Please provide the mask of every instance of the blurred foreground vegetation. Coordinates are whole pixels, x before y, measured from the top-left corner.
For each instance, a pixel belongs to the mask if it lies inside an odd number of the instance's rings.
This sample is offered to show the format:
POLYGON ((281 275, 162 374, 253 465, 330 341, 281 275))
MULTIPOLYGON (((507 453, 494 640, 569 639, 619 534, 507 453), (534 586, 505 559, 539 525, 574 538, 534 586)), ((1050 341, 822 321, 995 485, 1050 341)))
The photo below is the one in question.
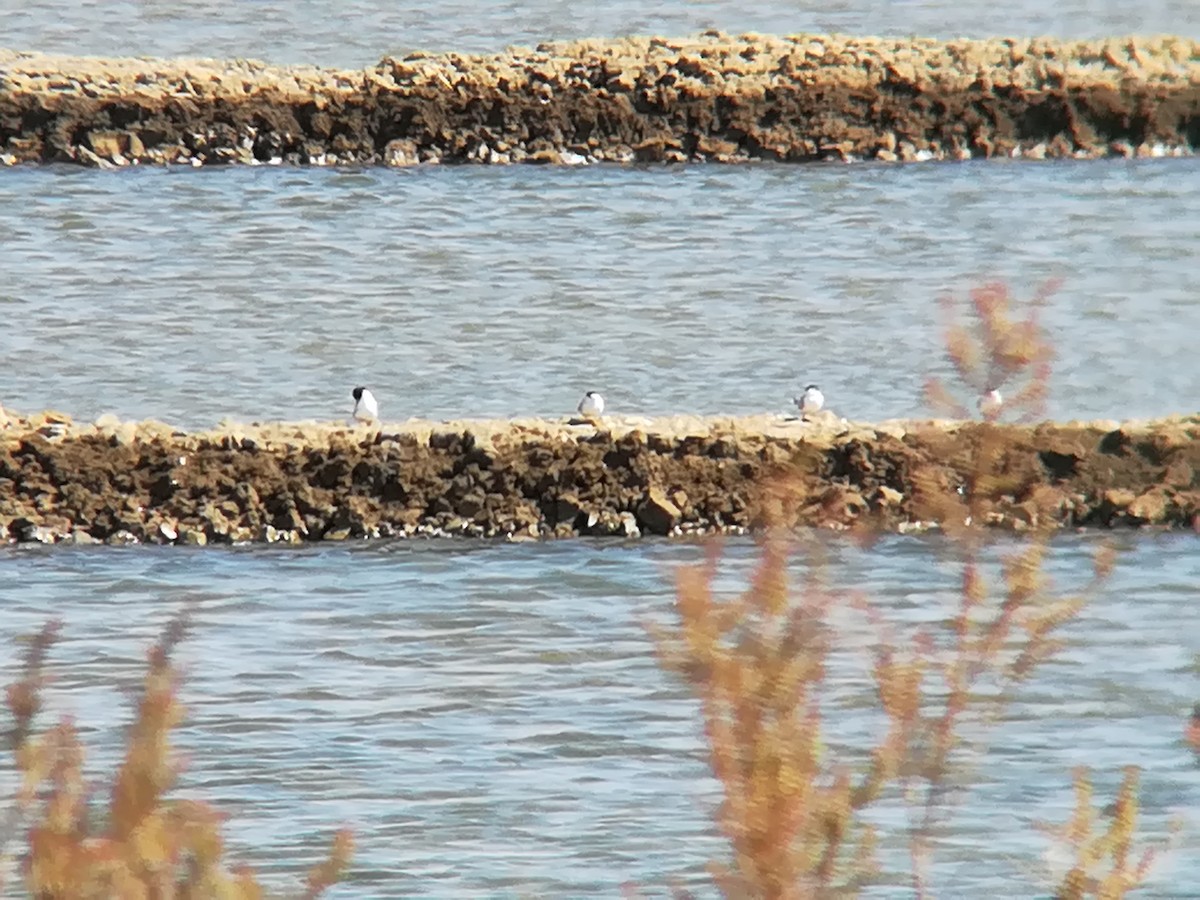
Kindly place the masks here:
MULTIPOLYGON (((47 678, 47 657, 59 634, 59 624, 51 622, 31 639, 25 653, 23 675, 7 689, 7 706, 11 721, 5 738, 22 782, 0 825, 0 894, 17 855, 29 895, 46 900, 73 898, 212 898, 250 900, 265 894, 248 866, 227 864, 219 813, 207 803, 169 798, 181 767, 172 757, 171 734, 184 715, 178 699, 178 674, 171 654, 186 632, 186 619, 174 619, 148 653, 148 666, 124 756, 105 804, 97 810, 91 802, 92 789, 83 779, 84 748, 69 718, 38 732, 36 723, 47 678)), ((342 875, 353 853, 353 837, 344 829, 335 835, 328 859, 310 872, 302 897, 317 898, 342 875)))

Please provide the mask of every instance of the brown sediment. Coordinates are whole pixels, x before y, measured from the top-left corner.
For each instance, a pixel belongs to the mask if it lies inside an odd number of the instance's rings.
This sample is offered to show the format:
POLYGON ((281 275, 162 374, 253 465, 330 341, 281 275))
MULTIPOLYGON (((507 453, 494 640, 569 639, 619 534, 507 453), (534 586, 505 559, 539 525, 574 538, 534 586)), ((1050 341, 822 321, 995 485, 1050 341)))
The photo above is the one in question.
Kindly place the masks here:
POLYGON ((423 162, 528 162, 875 159, 1166 155, 1189 153, 1200 141, 1200 43, 1180 37, 1127 37, 1071 42, 1042 39, 953 40, 859 38, 835 35, 733 36, 712 32, 691 39, 637 38, 548 44, 491 55, 415 53, 361 70, 269 66, 255 61, 99 59, 0 51, 0 161, 69 161, 100 166, 140 163, 291 163, 408 165, 423 162))
POLYGON ((435 423, 414 421, 374 428, 321 424, 226 425, 212 432, 186 433, 156 422, 75 424, 62 414, 0 419, 0 537, 13 541, 206 544, 249 541, 294 542, 387 536, 460 535, 517 539, 558 536, 741 532, 779 515, 781 482, 788 486, 787 523, 838 529, 859 525, 899 531, 935 526, 965 515, 964 495, 982 523, 1017 530, 1048 526, 1191 525, 1200 509, 1200 416, 1139 423, 1093 422, 1026 426, 934 421, 853 424, 829 415, 811 423, 766 416, 743 418, 607 418, 601 425, 535 420, 435 423), (982 447, 988 455, 987 479, 974 476, 982 447))

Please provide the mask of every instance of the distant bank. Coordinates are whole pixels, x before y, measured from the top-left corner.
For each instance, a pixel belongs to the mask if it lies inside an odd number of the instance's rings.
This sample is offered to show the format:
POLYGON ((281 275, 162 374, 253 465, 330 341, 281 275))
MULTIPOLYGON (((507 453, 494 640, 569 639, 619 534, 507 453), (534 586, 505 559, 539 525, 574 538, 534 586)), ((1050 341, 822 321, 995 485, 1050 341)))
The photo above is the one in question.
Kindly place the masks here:
POLYGON ((0 163, 69 162, 101 167, 141 164, 337 164, 675 162, 962 159, 1188 155, 1200 144, 1200 43, 1179 37, 1117 38, 1075 42, 1040 39, 955 40, 858 38, 832 35, 727 35, 711 32, 689 39, 643 38, 547 44, 490 56, 416 53, 362 70, 272 66, 252 61, 71 58, 0 50, 0 163))
POLYGON ((422 535, 510 538, 739 532, 772 521, 840 530, 857 524, 887 531, 956 525, 970 514, 980 524, 1021 531, 1046 526, 1193 525, 1200 510, 1200 417, 1137 423, 1095 422, 1023 426, 933 421, 849 423, 830 415, 809 423, 766 416, 743 418, 608 418, 598 426, 541 420, 433 422, 412 421, 375 428, 314 423, 226 426, 208 433, 184 433, 161 423, 121 423, 110 417, 83 426, 53 412, 0 420, 0 541, 212 544, 255 541, 286 542, 422 535))

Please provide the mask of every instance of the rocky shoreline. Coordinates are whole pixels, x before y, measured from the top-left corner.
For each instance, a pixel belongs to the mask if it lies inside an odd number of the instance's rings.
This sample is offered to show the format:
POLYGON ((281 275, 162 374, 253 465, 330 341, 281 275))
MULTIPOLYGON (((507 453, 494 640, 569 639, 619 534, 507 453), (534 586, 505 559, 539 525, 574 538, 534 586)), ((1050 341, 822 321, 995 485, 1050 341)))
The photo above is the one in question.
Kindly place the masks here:
POLYGON ((709 32, 689 39, 637 38, 547 44, 490 55, 414 53, 359 70, 272 66, 254 61, 75 58, 0 50, 0 164, 66 162, 101 167, 147 164, 413 165, 423 163, 713 162, 847 160, 914 161, 937 159, 1188 155, 1200 142, 1200 43, 1179 37, 1123 38, 1070 42, 1042 39, 953 40, 860 38, 834 35, 734 36, 709 32))
POLYGON ((997 528, 1160 526, 1193 527, 1200 510, 1200 416, 1136 423, 1098 422, 1026 426, 937 421, 849 423, 829 415, 812 422, 768 416, 741 418, 606 418, 603 423, 527 420, 404 423, 373 428, 322 423, 227 425, 211 432, 187 433, 158 422, 120 422, 109 416, 85 425, 52 411, 23 418, 0 412, 0 541, 55 543, 165 543, 189 545, 454 535, 515 540, 586 535, 636 536, 744 532, 769 521, 836 529, 865 525, 873 529, 903 531, 950 525, 969 514, 997 528), (990 461, 980 477, 980 453, 990 461))

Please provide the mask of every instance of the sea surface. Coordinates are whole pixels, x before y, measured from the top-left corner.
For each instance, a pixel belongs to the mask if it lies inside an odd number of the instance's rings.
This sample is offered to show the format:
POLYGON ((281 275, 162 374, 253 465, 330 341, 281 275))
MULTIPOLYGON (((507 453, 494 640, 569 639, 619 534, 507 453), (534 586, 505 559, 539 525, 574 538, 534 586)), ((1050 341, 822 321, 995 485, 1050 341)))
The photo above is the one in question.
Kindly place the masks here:
MULTIPOLYGON (((708 773, 699 709, 679 680, 659 669, 646 625, 671 623, 672 572, 702 557, 698 546, 660 541, 496 544, 465 541, 394 542, 308 549, 61 548, 23 547, 0 550, 0 676, 10 680, 16 664, 14 639, 58 615, 66 625, 55 652, 48 715, 73 714, 90 749, 88 775, 104 785, 116 765, 147 648, 175 612, 190 610, 193 630, 180 649, 188 717, 177 738, 189 761, 182 793, 211 800, 230 816, 226 829, 234 856, 249 861, 273 888, 295 888, 336 825, 349 824, 356 831, 359 856, 336 897, 615 897, 630 883, 647 896, 662 896, 673 882, 714 897, 703 876, 705 863, 725 853, 710 821, 720 789, 708 773)), ((953 815, 939 830, 931 871, 938 896, 1043 896, 1065 869, 1065 850, 1037 829, 1038 822, 1065 823, 1072 807, 1071 769, 1092 766, 1100 807, 1111 801, 1124 764, 1142 766, 1140 836, 1149 843, 1166 841, 1173 821, 1185 827, 1142 896, 1183 897, 1200 879, 1200 767, 1182 740, 1183 720, 1194 698, 1200 643, 1195 537, 1120 538, 1118 569, 1063 634, 1064 650, 1018 690, 999 722, 968 727, 953 815)), ((960 570, 937 540, 895 536, 866 552, 834 537, 794 560, 797 585, 814 566, 836 594, 863 596, 902 644, 919 629, 941 636, 955 608, 960 570)), ((830 615, 833 648, 826 694, 826 750, 841 760, 861 766, 868 743, 882 734, 867 652, 881 631, 847 602, 830 615)), ((1055 542, 1046 567, 1058 594, 1082 590, 1099 538, 1070 536, 1055 542)), ((881 857, 893 873, 904 871, 906 815, 891 796, 871 816, 885 829, 881 857)), ((757 554, 752 540, 728 541, 715 585, 723 596, 743 588, 757 554)), ((871 896, 909 896, 894 873, 871 896)), ((1016 549, 1004 542, 987 552, 992 560, 1016 549)), ((12 774, 0 764, 0 787, 11 788, 12 774)))
MULTIPOLYGON (((193 429, 230 421, 345 418, 353 384, 371 385, 386 419, 568 414, 588 388, 603 391, 613 412, 733 414, 783 410, 804 383, 818 382, 837 413, 861 421, 924 414, 923 381, 952 374, 941 348, 943 299, 995 278, 1026 299, 1051 279, 1060 285, 1040 311, 1057 353, 1047 414, 1059 419, 1136 418, 1195 412, 1200 324, 1200 161, 1171 160, 717 167, 119 170, 20 167, 0 172, 0 403, 7 408, 160 419, 193 429)), ((712 824, 720 789, 708 773, 700 712, 686 687, 658 667, 646 623, 671 623, 673 570, 704 557, 697 543, 581 540, 517 545, 450 540, 285 548, 0 548, 0 682, 15 677, 21 636, 53 616, 64 621, 47 716, 75 715, 89 748, 88 773, 102 786, 117 762, 148 645, 176 611, 190 609, 193 629, 180 650, 188 715, 177 742, 189 761, 180 789, 225 811, 231 850, 278 890, 295 889, 337 825, 354 827, 360 852, 337 897, 617 897, 625 883, 652 897, 679 883, 709 898, 704 864, 727 853, 712 824)), ((1128 763, 1143 766, 1141 835, 1161 843, 1177 816, 1184 825, 1143 896, 1194 897, 1200 878, 1200 773, 1180 734, 1200 687, 1200 560, 1194 535, 1121 535, 1118 568, 1064 633, 1064 650, 1023 686, 995 724, 970 729, 955 815, 939 832, 932 871, 937 896, 1046 896, 1066 856, 1036 825, 1069 817, 1071 767, 1091 765, 1103 806, 1128 763)), ((766 2, 566 3, 20 3, 0 2, 5 46, 64 53, 231 57, 355 66, 410 48, 488 50, 558 38, 703 30, 956 36, 1200 32, 1195 3, 766 2)), ((822 575, 840 593, 861 592, 905 641, 951 616, 960 574, 940 538, 891 537, 868 549, 817 537, 822 575)), ((834 612, 826 748, 856 762, 879 729, 867 652, 878 635, 848 603, 834 612)), ((892 797, 876 812, 889 876, 871 895, 903 898, 905 815, 892 797)), ((1098 535, 1062 535, 1048 557, 1057 591, 1085 585, 1098 535)), ((757 554, 753 540, 727 540, 717 585, 724 594, 743 588, 757 554)), ((0 798, 11 796, 12 768, 0 759, 0 798)), ((993 559, 1015 549, 1006 539, 987 550, 993 559)), ((793 561, 798 582, 812 562, 793 561)))
POLYGON ((371 386, 385 419, 565 415, 589 388, 601 391, 612 414, 740 414, 785 410, 807 382, 820 383, 830 408, 855 421, 929 414, 921 392, 928 376, 954 377, 942 350, 945 296, 963 317, 969 288, 995 278, 1008 284, 1019 308, 1050 280, 1061 283, 1040 313, 1057 352, 1047 413, 1056 419, 1135 418, 1196 411, 1200 328, 1200 158, 1142 160, 651 167, 429 167, 413 169, 145 168, 98 172, 75 167, 19 167, 0 173, 0 405, 22 411, 53 406, 87 421, 103 413, 202 428, 222 420, 328 420, 347 416, 354 384, 371 386))

